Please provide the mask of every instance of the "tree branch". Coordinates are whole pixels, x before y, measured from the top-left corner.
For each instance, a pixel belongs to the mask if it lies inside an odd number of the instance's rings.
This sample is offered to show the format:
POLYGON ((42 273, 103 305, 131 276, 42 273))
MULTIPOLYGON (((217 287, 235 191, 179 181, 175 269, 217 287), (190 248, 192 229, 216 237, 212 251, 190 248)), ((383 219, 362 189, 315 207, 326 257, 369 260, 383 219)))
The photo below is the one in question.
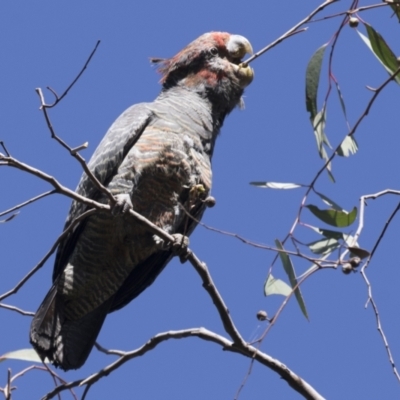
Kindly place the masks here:
POLYGON ((115 361, 96 373, 84 379, 81 379, 59 386, 44 396, 41 400, 49 400, 59 393, 63 391, 77 386, 92 385, 102 378, 107 376, 129 360, 143 355, 157 347, 161 343, 171 339, 180 339, 190 337, 195 337, 218 344, 225 350, 240 354, 250 358, 255 358, 260 364, 264 365, 278 373, 291 387, 305 398, 311 400, 324 400, 324 398, 310 385, 278 360, 271 357, 252 346, 245 343, 242 345, 231 341, 220 335, 205 328, 195 328, 176 331, 171 331, 157 334, 140 347, 132 351, 127 352, 115 361))

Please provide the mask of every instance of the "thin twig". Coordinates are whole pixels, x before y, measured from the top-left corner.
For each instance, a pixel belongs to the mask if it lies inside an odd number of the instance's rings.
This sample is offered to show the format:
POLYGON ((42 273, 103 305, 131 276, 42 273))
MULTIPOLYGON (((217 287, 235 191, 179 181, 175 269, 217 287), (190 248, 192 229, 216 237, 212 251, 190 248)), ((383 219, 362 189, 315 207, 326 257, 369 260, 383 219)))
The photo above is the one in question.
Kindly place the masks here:
MULTIPOLYGON (((54 139, 72 155, 80 164, 85 173, 94 184, 99 191, 106 195, 112 205, 116 204, 116 201, 111 193, 95 176, 89 168, 85 160, 78 152, 79 149, 87 147, 87 142, 73 149, 63 140, 57 135, 54 129, 47 111, 50 106, 45 105, 44 97, 41 88, 37 88, 36 91, 39 96, 41 103, 40 109, 42 110, 46 123, 53 139, 54 139)), ((62 99, 63 96, 59 98, 62 99)))
POLYGON ((340 16, 347 15, 353 15, 359 12, 365 11, 376 8, 380 7, 384 7, 389 5, 388 3, 382 2, 384 3, 380 3, 362 7, 357 8, 344 11, 324 17, 314 20, 308 21, 311 23, 321 22, 322 21, 340 16))
MULTIPOLYGON (((370 254, 360 271, 366 285, 368 294, 367 301, 364 307, 367 307, 369 303, 371 304, 374 312, 378 331, 381 337, 391 366, 394 374, 400 383, 400 375, 398 371, 387 339, 383 329, 379 313, 378 307, 374 299, 372 292, 372 286, 367 276, 366 270, 379 245, 392 221, 400 209, 400 203, 398 203, 386 222, 373 247, 370 254)), ((392 190, 388 189, 374 194, 365 195, 360 198, 360 206, 359 225, 356 233, 354 236, 354 242, 355 244, 364 226, 365 209, 366 201, 369 199, 375 199, 389 194, 400 195, 400 191, 392 190)))
POLYGON ((244 65, 248 64, 253 61, 261 55, 275 46, 287 38, 292 36, 297 33, 304 32, 307 28, 299 30, 299 28, 303 25, 311 20, 314 15, 315 15, 331 4, 332 4, 340 0, 327 0, 320 5, 305 18, 298 23, 277 39, 267 46, 259 51, 243 62, 244 65))
POLYGON ((49 195, 56 193, 55 189, 41 194, 26 201, 11 208, 0 213, 0 217, 4 215, 8 214, 25 206, 43 198, 49 195))
POLYGON ((84 158, 79 153, 79 151, 88 147, 88 143, 87 142, 74 148, 72 148, 56 134, 47 111, 47 109, 56 106, 68 93, 73 86, 74 86, 88 66, 100 43, 100 39, 95 46, 81 70, 76 77, 63 93, 59 97, 53 88, 47 87, 48 90, 52 92, 56 100, 51 104, 46 104, 43 93, 41 88, 36 88, 36 91, 40 99, 41 104, 40 109, 43 113, 44 117, 52 138, 56 140, 61 146, 68 150, 71 155, 78 161, 86 174, 100 192, 104 194, 109 199, 112 206, 115 205, 116 201, 111 193, 94 175, 90 170, 84 158))
POLYGON ((81 400, 85 400, 88 392, 90 389, 92 385, 93 384, 87 384, 84 391, 82 396, 81 399, 81 400))
POLYGON ((15 306, 8 305, 3 303, 0 303, 0 308, 2 308, 17 312, 25 316, 34 316, 35 314, 34 312, 26 311, 23 310, 15 306))
MULTIPOLYGON (((62 384, 66 384, 66 381, 58 375, 55 371, 50 368, 48 364, 47 364, 42 361, 43 365, 43 367, 50 375, 54 383, 55 387, 57 387, 57 380, 62 384)), ((77 396, 74 391, 72 387, 70 390, 69 388, 70 393, 74 399, 74 400, 78 400, 77 396)), ((58 396, 59 400, 61 400, 61 394, 56 395, 58 396)))
POLYGON ((360 271, 363 278, 367 286, 368 290, 368 298, 366 306, 369 302, 371 304, 374 312, 378 331, 381 337, 385 347, 389 361, 391 365, 394 374, 400 383, 400 376, 397 370, 395 362, 391 352, 390 347, 383 329, 381 322, 377 305, 373 297, 372 292, 372 287, 366 275, 365 266, 363 266, 360 271))
POLYGON ((88 58, 83 67, 76 77, 72 82, 62 94, 61 96, 58 96, 55 91, 51 88, 47 87, 54 95, 56 99, 54 103, 50 105, 46 105, 47 108, 51 108, 57 105, 68 93, 79 79, 84 72, 87 68, 98 47, 99 46, 101 41, 99 40, 98 40, 94 48, 88 58))
MULTIPOLYGON (((299 279, 297 285, 293 287, 291 292, 284 300, 281 304, 278 310, 273 317, 269 319, 269 323, 267 327, 264 331, 262 335, 255 341, 252 343, 257 343, 257 350, 259 351, 262 342, 268 333, 272 328, 272 327, 276 322, 279 316, 282 312, 295 292, 305 280, 319 269, 321 269, 317 263, 314 268, 310 268, 307 273, 303 275, 301 279, 299 279)), ((255 353, 250 362, 250 364, 246 374, 241 383, 233 400, 237 400, 247 381, 252 372, 255 360, 257 360, 256 353, 255 353)))
POLYGON ((56 179, 52 176, 29 165, 21 162, 13 157, 4 157, 0 155, 0 161, 4 162, 8 166, 21 170, 37 177, 49 183, 54 188, 56 193, 64 195, 76 201, 81 202, 89 206, 94 207, 100 210, 109 210, 110 208, 107 204, 100 203, 80 195, 74 191, 64 186, 56 179))
MULTIPOLYGON (((283 250, 278 248, 258 243, 245 238, 238 234, 231 232, 212 227, 204 223, 197 219, 186 210, 184 206, 180 203, 179 205, 180 207, 188 217, 194 221, 199 225, 210 231, 237 239, 243 243, 259 249, 271 251, 278 253, 283 253, 297 257, 302 258, 312 263, 316 263, 321 260, 318 258, 312 258, 298 251, 295 252, 284 249, 283 250)), ((331 263, 334 261, 326 261, 331 263)))

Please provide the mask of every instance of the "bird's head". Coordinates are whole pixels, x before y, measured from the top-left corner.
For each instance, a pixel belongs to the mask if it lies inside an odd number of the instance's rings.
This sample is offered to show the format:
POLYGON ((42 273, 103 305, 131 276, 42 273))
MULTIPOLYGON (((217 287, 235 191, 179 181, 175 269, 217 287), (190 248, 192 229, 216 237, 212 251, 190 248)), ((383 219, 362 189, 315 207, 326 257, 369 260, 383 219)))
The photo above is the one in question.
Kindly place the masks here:
POLYGON ((165 90, 175 86, 183 86, 198 92, 204 97, 209 98, 214 105, 224 106, 224 113, 229 112, 240 102, 244 88, 252 82, 254 74, 251 66, 241 65, 242 58, 248 53, 252 54, 252 47, 250 43, 245 37, 222 32, 211 32, 202 35, 187 46, 171 59, 153 59, 153 62, 160 63, 159 71, 162 75, 161 81, 165 90))

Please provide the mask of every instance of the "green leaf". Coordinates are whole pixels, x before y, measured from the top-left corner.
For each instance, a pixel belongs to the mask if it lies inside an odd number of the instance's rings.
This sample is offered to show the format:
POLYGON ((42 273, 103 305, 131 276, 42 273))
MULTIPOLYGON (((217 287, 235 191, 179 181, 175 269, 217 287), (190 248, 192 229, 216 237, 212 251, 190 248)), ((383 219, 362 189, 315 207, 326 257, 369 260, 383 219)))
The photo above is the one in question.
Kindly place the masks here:
POLYGON ((358 149, 358 146, 356 141, 353 136, 346 136, 338 149, 337 154, 340 156, 348 157, 348 156, 356 153, 358 149))
POLYGON ((342 207, 332 200, 325 195, 319 192, 315 191, 315 192, 323 201, 334 209, 341 211, 345 211, 343 207, 342 207))
POLYGON ((325 133, 326 117, 326 110, 325 105, 322 110, 318 112, 314 119, 313 124, 314 132, 320 157, 326 161, 329 159, 323 146, 325 143, 329 147, 331 147, 327 137, 325 133))
MULTIPOLYGON (((297 281, 295 274, 294 268, 290 258, 284 251, 280 251, 279 253, 282 264, 285 271, 288 276, 292 289, 293 289, 297 286, 297 287, 294 291, 294 293, 300 308, 304 316, 308 319, 308 314, 306 308, 300 289, 297 285, 297 281)), ((278 249, 284 250, 281 242, 276 238, 275 242, 278 249)))
POLYGON ((316 230, 319 233, 328 238, 330 238, 338 240, 344 240, 344 236, 342 232, 335 231, 319 228, 312 229, 316 230))
POLYGON ((331 169, 326 169, 327 172, 330 179, 334 184, 335 182, 335 180, 333 175, 331 171, 329 170, 331 169))
POLYGON ((359 247, 359 245, 356 241, 355 243, 355 239, 353 235, 343 234, 345 242, 348 247, 353 247, 351 246, 358 247, 359 247))
POLYGON ((312 252, 316 254, 321 254, 323 255, 331 253, 340 246, 340 244, 337 239, 329 238, 327 239, 322 239, 311 243, 307 245, 312 252))
POLYGON ((325 133, 326 119, 327 112, 326 111, 326 107, 324 103, 322 110, 316 115, 314 119, 313 124, 314 129, 320 138, 319 142, 322 144, 326 144, 328 147, 332 148, 327 137, 325 133))
POLYGON ((348 248, 352 254, 353 255, 358 257, 361 259, 367 258, 370 254, 370 252, 364 249, 357 247, 348 247, 348 248))
MULTIPOLYGON (((325 132, 326 114, 326 108, 324 103, 322 110, 315 115, 313 122, 312 120, 314 130, 314 134, 316 139, 318 152, 320 157, 326 162, 330 159, 329 158, 324 146, 324 144, 331 148, 331 146, 325 132)), ((326 169, 328 175, 332 182, 336 182, 331 172, 331 163, 328 163, 326 169)))
POLYGON ((268 182, 250 182, 251 185, 259 187, 275 189, 293 189, 298 188, 303 186, 304 185, 292 183, 288 183, 268 182))
POLYGON ((275 278, 270 274, 265 284, 264 290, 265 296, 267 296, 275 294, 282 295, 286 297, 291 294, 292 290, 290 286, 282 280, 275 278))
POLYGON ((310 117, 312 122, 313 122, 317 113, 317 98, 319 82, 321 69, 324 53, 326 49, 328 43, 322 46, 314 53, 309 62, 307 66, 306 73, 306 108, 310 113, 310 117))
POLYGON ((341 90, 339 86, 338 81, 337 83, 336 80, 334 82, 337 90, 341 106, 343 113, 347 122, 347 119, 348 121, 346 109, 343 96, 342 95, 341 90))
POLYGON ((306 205, 307 208, 318 218, 329 225, 340 227, 346 227, 352 224, 356 218, 357 214, 357 209, 355 206, 349 214, 347 211, 341 211, 333 209, 329 209, 323 210, 319 209, 316 205, 306 205))
POLYGON ((29 348, 31 349, 22 349, 10 352, 0 356, 0 362, 7 360, 13 359, 16 360, 21 360, 31 362, 35 362, 42 363, 42 361, 39 356, 33 348, 29 348))
MULTIPOLYGON (((380 34, 373 29, 369 24, 364 23, 367 30, 368 38, 357 30, 357 31, 361 38, 366 44, 381 63, 391 76, 399 67, 399 63, 397 60, 397 58, 380 34)), ((400 84, 400 76, 396 74, 395 81, 400 84)))
POLYGON ((324 134, 325 124, 325 108, 324 108, 319 112, 317 113, 313 121, 313 126, 319 154, 322 159, 326 160, 328 159, 327 154, 323 146, 324 142, 324 137, 323 139, 324 134))

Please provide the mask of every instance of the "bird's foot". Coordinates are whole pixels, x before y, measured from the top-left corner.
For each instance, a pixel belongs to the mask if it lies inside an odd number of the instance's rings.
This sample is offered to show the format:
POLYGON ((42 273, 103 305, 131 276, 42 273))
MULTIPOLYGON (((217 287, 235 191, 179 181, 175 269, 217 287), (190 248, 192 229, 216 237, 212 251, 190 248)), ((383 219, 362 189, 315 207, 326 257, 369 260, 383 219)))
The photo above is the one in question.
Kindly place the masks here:
POLYGON ((162 239, 157 235, 153 236, 154 241, 158 250, 167 251, 172 251, 175 255, 179 257, 181 262, 182 263, 186 262, 190 252, 188 248, 189 244, 189 238, 181 234, 172 234, 173 241, 167 242, 162 239))
POLYGON ((114 196, 116 202, 112 207, 111 213, 115 216, 116 215, 126 214, 131 209, 133 209, 133 205, 129 194, 119 194, 114 196))
POLYGON ((179 256, 181 263, 182 263, 186 262, 189 255, 189 251, 188 249, 189 243, 189 239, 188 237, 181 234, 173 234, 174 241, 170 244, 172 252, 176 255, 179 256))

